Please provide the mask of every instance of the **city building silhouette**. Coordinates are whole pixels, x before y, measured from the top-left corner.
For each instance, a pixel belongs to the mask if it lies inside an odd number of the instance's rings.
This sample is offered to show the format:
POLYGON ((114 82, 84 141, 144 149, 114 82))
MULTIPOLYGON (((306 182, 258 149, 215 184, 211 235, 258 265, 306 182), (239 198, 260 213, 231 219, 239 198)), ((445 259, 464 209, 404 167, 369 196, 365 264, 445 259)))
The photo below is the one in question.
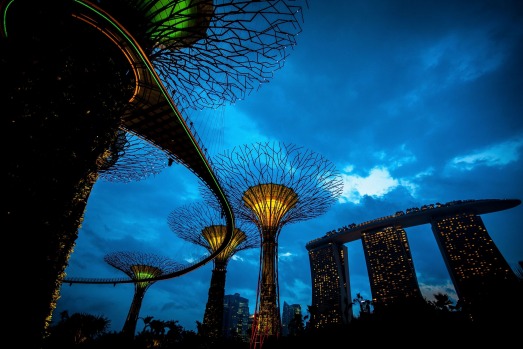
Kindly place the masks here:
MULTIPOLYGON (((463 308, 474 321, 482 321, 485 317, 495 315, 485 305, 492 301, 494 295, 502 295, 513 300, 521 299, 523 295, 514 293, 518 282, 517 276, 505 259, 489 235, 481 217, 467 211, 453 215, 432 218, 431 225, 433 232, 459 299, 463 308)), ((493 307, 493 311, 499 307, 493 307)))
POLYGON ((418 283, 410 249, 405 230, 400 227, 386 227, 362 232, 361 237, 369 278, 374 309, 379 309, 383 305, 414 300, 422 300, 422 295, 418 283))
POLYGON ((247 298, 241 297, 239 293, 236 293, 232 295, 225 295, 223 298, 223 334, 225 338, 238 338, 245 342, 249 342, 249 330, 252 324, 250 320, 249 300, 247 298))
POLYGON ((328 243, 309 249, 309 255, 312 286, 312 303, 309 307, 310 316, 309 325, 315 328, 322 328, 339 325, 348 325, 352 320, 353 316, 349 274, 348 267, 348 251, 346 246, 340 243, 328 243))
POLYGON ((302 321, 302 313, 300 304, 289 304, 284 301, 282 313, 282 335, 287 336, 296 330, 293 326, 293 321, 295 321, 297 315, 302 321))
POLYGON ((521 204, 520 199, 488 199, 484 200, 457 200, 442 204, 438 203, 400 211, 394 214, 358 224, 353 223, 347 226, 328 232, 325 236, 308 242, 306 247, 309 252, 312 285, 311 326, 318 329, 350 323, 351 319, 349 270, 346 243, 361 239, 365 256, 371 289, 374 310, 400 302, 411 300, 416 301, 421 297, 409 246, 404 228, 425 224, 430 224, 449 273, 459 298, 458 302, 471 320, 478 321, 496 318, 507 313, 501 313, 504 307, 486 306, 495 296, 501 294, 511 300, 514 309, 521 309, 521 284, 514 270, 512 270, 489 235, 480 215, 512 208, 521 204))

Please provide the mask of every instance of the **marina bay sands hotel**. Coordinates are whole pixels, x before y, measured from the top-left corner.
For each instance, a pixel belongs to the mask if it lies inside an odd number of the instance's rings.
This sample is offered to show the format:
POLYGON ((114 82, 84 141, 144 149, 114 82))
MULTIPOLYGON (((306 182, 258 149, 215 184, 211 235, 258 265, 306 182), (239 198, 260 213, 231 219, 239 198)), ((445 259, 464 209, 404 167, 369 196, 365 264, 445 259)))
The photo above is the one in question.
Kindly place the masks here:
POLYGON ((515 285, 518 281, 517 276, 506 261, 489 235, 480 215, 516 207, 522 203, 520 199, 490 199, 486 200, 458 200, 442 204, 438 203, 410 209, 359 224, 353 224, 328 232, 325 236, 308 242, 306 246, 309 255, 312 285, 312 302, 311 325, 318 329, 332 325, 349 323, 352 319, 352 304, 346 243, 361 239, 369 277, 374 309, 379 305, 385 305, 403 301, 423 299, 417 279, 405 228, 425 224, 430 224, 446 266, 460 301, 464 304, 473 306, 479 300, 484 289, 491 286, 502 292, 504 286, 515 285))

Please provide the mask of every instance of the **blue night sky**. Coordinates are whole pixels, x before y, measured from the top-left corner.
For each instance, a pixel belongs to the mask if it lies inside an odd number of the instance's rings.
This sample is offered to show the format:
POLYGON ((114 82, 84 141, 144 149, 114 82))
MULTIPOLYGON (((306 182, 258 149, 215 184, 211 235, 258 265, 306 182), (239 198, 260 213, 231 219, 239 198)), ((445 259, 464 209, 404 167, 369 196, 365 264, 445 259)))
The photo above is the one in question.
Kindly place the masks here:
MULTIPOLYGON (((206 114, 222 126, 211 132, 211 122, 204 123, 199 133, 212 155, 245 144, 270 141, 293 143, 320 154, 335 164, 344 181, 343 194, 332 208, 319 217, 284 226, 279 239, 279 273, 280 303, 301 304, 304 315, 311 302, 311 277, 306 243, 330 231, 354 222, 359 223, 425 204, 471 199, 523 199, 523 3, 519 1, 440 1, 398 0, 330 1, 309 0, 309 7, 305 9, 301 32, 282 69, 275 72, 273 79, 234 104, 206 114)), ((77 243, 66 270, 67 277, 124 278, 125 274, 104 262, 104 255, 117 251, 132 251, 152 253, 186 263, 199 259, 208 251, 179 239, 167 224, 168 214, 179 206, 201 201, 198 179, 182 165, 176 164, 142 181, 127 183, 112 182, 102 178, 97 181, 90 196, 77 243)), ((145 294, 140 315, 162 320, 177 320, 186 330, 196 330, 196 321, 202 322, 210 284, 212 267, 211 263, 179 277, 154 283, 145 294)), ((103 285, 63 284, 54 319, 64 310, 106 316, 111 322, 111 330, 121 331, 133 297, 133 284, 103 285)), ((420 287, 428 300, 436 292, 446 293, 455 301, 455 293, 429 225, 406 228, 420 287)), ((493 240, 511 267, 523 259, 523 209, 521 205, 511 209, 483 215, 483 220, 493 240)), ((253 312, 256 300, 260 248, 239 251, 228 264, 225 294, 237 293, 248 299, 253 312)), ((364 298, 371 299, 369 283, 361 242, 348 243, 352 299, 360 292, 364 298)), ((143 322, 138 320, 137 331, 142 331, 143 322)))

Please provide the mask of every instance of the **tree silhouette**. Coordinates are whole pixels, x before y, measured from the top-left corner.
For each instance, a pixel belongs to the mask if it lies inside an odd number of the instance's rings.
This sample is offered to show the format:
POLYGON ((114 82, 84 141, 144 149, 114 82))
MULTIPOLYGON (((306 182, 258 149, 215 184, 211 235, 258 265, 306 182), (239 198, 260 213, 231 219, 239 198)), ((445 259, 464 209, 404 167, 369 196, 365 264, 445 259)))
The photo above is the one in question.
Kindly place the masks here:
POLYGON ((295 313, 293 317, 289 322, 288 327, 289 332, 289 336, 298 336, 303 334, 305 329, 303 321, 304 321, 304 317, 301 314, 295 313))
POLYGON ((144 323, 144 327, 142 331, 142 332, 146 332, 150 327, 151 321, 152 321, 154 317, 152 316, 147 316, 145 317, 140 317, 137 319, 142 319, 142 320, 144 323))
POLYGON ((104 316, 97 316, 85 313, 74 313, 69 316, 68 311, 62 312, 60 321, 55 325, 50 328, 50 335, 46 343, 49 348, 56 347, 60 348, 76 346, 84 344, 85 345, 91 343, 106 333, 110 325, 110 320, 104 316))
POLYGON ((353 302, 358 304, 360 308, 360 317, 364 317, 369 315, 371 313, 371 309, 372 301, 370 300, 365 299, 361 294, 362 293, 357 293, 355 299, 354 297, 353 302))
POLYGON ((452 308, 449 307, 454 303, 450 300, 448 295, 440 292, 433 294, 434 298, 434 301, 429 301, 429 304, 433 306, 437 309, 441 311, 448 311, 452 308))

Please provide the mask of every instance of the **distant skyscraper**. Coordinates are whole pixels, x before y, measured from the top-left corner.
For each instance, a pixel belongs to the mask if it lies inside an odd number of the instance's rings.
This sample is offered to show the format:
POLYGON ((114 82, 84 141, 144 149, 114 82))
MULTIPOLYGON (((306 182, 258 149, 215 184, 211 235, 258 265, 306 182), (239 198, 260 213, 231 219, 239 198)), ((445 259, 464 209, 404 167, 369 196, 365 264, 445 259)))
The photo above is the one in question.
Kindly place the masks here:
POLYGON ((337 244, 332 243, 309 250, 309 255, 312 285, 312 304, 309 309, 310 315, 310 326, 317 329, 322 328, 339 325, 345 325, 351 322, 353 314, 351 304, 351 296, 349 275, 348 268, 348 256, 347 247, 342 244, 337 244))
POLYGON ((290 332, 292 332, 293 331, 289 329, 289 325, 294 318, 297 313, 301 318, 302 313, 301 309, 301 305, 297 304, 294 304, 290 305, 286 302, 284 301, 283 309, 282 314, 282 335, 284 336, 288 336, 290 332))
POLYGON ((382 306, 400 302, 423 299, 418 283, 413 263, 412 257, 405 230, 400 227, 387 227, 369 231, 362 232, 361 236, 369 277, 374 309, 377 310, 382 306))
POLYGON ((459 298, 463 305, 465 310, 469 312, 472 318, 480 316, 479 313, 484 313, 485 309, 497 308, 498 307, 485 306, 495 298, 502 297, 512 303, 517 299, 521 299, 522 295, 515 294, 515 299, 510 298, 512 290, 515 290, 518 280, 516 275, 504 258, 488 233, 480 216, 473 213, 460 213, 453 215, 434 218, 431 222, 432 229, 459 298))
POLYGON ((249 304, 248 299, 242 297, 237 292, 233 295, 225 295, 224 298, 223 327, 223 331, 224 337, 240 337, 245 341, 249 340, 248 330, 251 323, 249 319, 250 316, 249 311, 249 304))

